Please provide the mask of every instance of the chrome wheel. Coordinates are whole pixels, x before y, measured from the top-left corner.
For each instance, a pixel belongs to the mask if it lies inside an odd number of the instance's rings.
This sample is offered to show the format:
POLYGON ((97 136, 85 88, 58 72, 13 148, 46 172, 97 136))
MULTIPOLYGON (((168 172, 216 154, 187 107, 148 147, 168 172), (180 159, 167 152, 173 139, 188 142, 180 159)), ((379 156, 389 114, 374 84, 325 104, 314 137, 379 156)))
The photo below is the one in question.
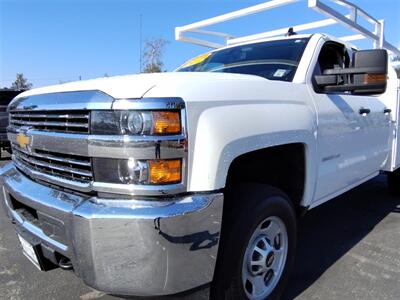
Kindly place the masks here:
POLYGON ((242 283, 246 294, 249 299, 264 299, 270 295, 278 283, 282 275, 285 266, 288 250, 288 237, 286 227, 280 218, 274 216, 268 218, 261 222, 252 235, 248 244, 243 261, 242 274, 242 283))

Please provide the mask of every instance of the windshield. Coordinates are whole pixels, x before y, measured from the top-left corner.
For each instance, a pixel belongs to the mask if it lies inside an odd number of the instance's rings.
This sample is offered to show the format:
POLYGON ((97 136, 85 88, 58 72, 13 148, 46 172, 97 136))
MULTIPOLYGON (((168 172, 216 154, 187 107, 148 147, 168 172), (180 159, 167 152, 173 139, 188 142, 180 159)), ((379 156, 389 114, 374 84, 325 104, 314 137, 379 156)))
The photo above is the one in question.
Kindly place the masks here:
POLYGON ((256 44, 243 45, 207 53, 199 56, 189 61, 176 70, 179 72, 219 72, 247 74, 260 76, 271 80, 292 81, 298 65, 309 38, 300 38, 298 39, 292 39, 254 43, 256 44))

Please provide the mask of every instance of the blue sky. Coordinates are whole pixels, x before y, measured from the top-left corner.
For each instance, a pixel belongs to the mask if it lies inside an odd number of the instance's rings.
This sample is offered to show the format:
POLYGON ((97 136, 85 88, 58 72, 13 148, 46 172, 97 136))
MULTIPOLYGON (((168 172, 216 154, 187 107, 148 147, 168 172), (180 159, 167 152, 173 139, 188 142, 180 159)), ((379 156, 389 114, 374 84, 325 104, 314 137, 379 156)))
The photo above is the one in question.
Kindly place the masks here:
MULTIPOLYGON (((167 70, 171 71, 188 59, 206 51, 207 48, 174 41, 174 28, 203 19, 264 2, 261 0, 95 0, 0 0, 0 87, 9 86, 15 77, 16 73, 23 72, 30 82, 36 87, 74 80, 101 77, 105 74, 114 75, 137 73, 139 69, 139 17, 142 13, 143 38, 162 37, 169 41, 163 60, 167 70)), ((322 19, 318 14, 306 8, 305 1, 297 4, 209 28, 227 32, 239 36, 322 19)), ((378 19, 385 19, 386 39, 391 43, 400 46, 400 0, 350 0, 378 19)), ((326 27, 321 31, 341 36, 351 33, 337 26, 326 27)), ((360 46, 368 47, 368 43, 361 42, 360 46)))

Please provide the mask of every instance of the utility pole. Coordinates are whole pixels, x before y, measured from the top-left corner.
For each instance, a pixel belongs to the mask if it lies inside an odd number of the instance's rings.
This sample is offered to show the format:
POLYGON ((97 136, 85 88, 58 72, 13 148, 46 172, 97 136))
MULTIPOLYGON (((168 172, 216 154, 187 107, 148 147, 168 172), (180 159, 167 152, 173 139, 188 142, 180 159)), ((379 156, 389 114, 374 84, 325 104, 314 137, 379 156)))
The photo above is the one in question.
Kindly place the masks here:
POLYGON ((139 50, 139 68, 141 74, 142 72, 142 14, 140 14, 139 19, 139 50))

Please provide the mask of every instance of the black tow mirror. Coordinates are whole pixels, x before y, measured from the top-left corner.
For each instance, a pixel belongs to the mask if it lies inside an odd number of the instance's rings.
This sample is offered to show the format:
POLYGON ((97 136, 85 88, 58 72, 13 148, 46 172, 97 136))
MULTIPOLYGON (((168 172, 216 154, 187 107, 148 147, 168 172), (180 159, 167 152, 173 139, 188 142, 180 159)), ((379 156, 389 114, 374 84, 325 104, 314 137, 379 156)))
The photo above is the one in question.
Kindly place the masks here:
POLYGON ((352 67, 341 69, 330 69, 324 70, 323 75, 316 75, 315 78, 317 84, 320 89, 325 92, 344 92, 349 91, 353 94, 380 94, 385 92, 387 83, 388 63, 388 55, 386 50, 382 49, 377 49, 375 50, 364 50, 358 51, 353 54, 353 62, 352 67))

